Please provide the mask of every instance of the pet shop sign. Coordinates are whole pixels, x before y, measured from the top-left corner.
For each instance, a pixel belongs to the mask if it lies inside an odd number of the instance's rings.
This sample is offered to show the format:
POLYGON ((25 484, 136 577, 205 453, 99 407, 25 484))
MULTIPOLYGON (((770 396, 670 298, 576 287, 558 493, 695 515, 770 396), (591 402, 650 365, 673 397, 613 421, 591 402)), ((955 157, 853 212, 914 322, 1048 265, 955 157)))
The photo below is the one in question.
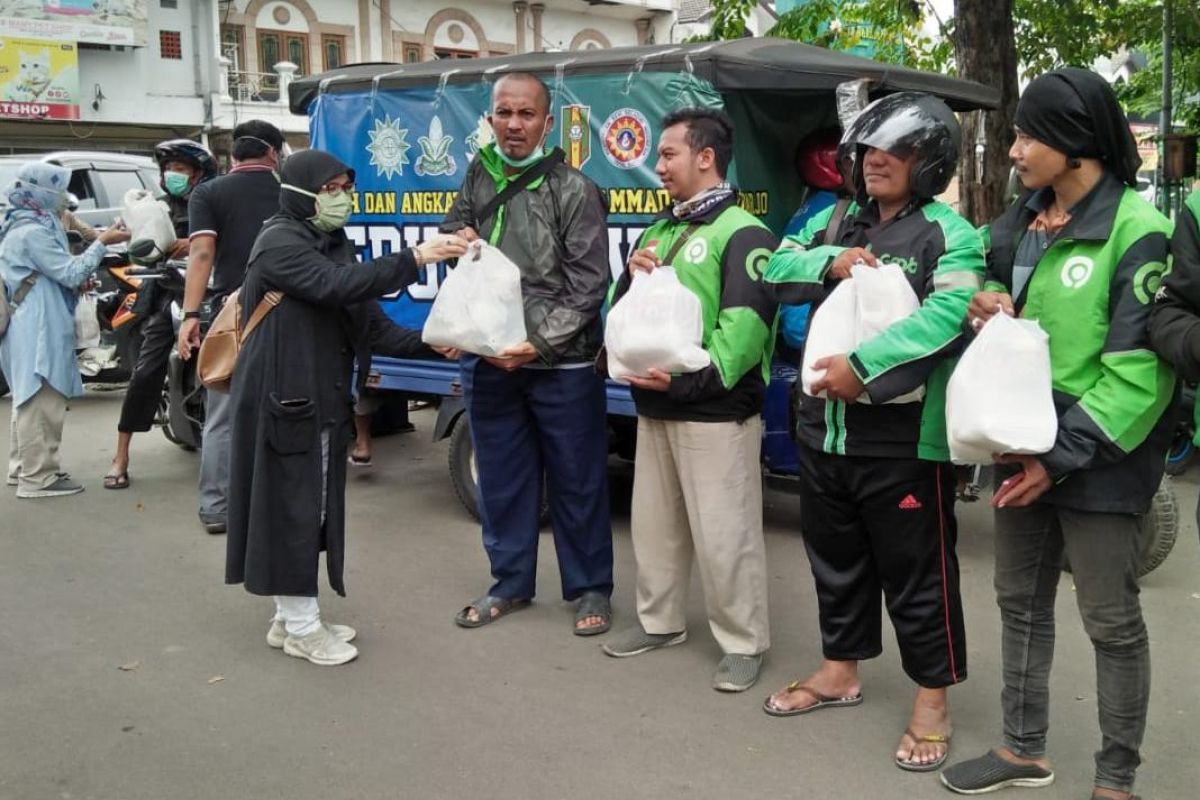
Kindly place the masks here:
POLYGON ((79 119, 78 92, 78 64, 76 43, 72 42, 6 37, 0 37, 0 118, 33 119, 79 119))

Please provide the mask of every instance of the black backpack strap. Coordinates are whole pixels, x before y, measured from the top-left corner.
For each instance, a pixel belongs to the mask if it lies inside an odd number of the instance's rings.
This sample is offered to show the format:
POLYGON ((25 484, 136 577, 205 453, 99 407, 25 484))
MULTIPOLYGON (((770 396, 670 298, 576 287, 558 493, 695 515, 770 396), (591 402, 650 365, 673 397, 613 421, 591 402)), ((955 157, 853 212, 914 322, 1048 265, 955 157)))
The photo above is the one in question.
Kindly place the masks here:
POLYGON ((672 265, 675 257, 690 238, 704 223, 694 222, 689 224, 680 237, 674 243, 662 261, 663 265, 672 265))
POLYGON ((484 221, 488 219, 502 206, 518 193, 522 191, 535 181, 549 173, 553 168, 564 161, 565 157, 564 151, 559 147, 555 147, 551 153, 522 173, 480 209, 476 214, 475 227, 476 231, 480 231, 480 227, 484 221))
POLYGON ((840 197, 836 200, 829 224, 825 231, 823 239, 823 244, 827 246, 836 245, 838 232, 847 213, 852 200, 850 197, 840 197))

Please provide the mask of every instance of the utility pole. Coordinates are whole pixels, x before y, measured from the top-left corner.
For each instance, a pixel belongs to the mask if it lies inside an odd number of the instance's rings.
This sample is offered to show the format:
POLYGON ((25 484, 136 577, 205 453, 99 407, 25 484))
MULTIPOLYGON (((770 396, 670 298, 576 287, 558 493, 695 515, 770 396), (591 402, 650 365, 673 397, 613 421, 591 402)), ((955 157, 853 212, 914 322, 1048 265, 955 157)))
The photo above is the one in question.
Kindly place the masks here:
POLYGON ((1172 59, 1173 0, 1163 0, 1163 59, 1162 102, 1159 127, 1159 157, 1156 171, 1157 205, 1164 214, 1169 213, 1170 203, 1170 193, 1166 180, 1166 138, 1172 131, 1172 59))

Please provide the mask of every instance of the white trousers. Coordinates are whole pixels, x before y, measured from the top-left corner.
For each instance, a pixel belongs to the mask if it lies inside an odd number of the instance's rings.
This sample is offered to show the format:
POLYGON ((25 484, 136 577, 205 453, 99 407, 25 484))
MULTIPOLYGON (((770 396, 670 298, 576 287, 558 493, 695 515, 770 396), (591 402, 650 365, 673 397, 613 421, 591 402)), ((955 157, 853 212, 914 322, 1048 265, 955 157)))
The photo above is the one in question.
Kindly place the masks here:
POLYGON ((303 637, 317 630, 321 623, 319 606, 316 597, 300 596, 274 596, 276 611, 273 621, 279 621, 283 623, 288 634, 295 637, 303 637))

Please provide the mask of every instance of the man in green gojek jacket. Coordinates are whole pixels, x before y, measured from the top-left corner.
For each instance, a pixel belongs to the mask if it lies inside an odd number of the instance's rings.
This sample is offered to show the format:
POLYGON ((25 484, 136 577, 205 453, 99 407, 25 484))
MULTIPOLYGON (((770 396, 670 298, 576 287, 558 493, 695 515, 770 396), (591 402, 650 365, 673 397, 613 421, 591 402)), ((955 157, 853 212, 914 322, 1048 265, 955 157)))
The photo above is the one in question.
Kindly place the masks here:
POLYGON ((656 369, 629 379, 639 417, 630 527, 638 566, 637 593, 639 623, 603 646, 608 655, 624 658, 686 640, 686 605, 694 551, 701 576, 710 627, 724 654, 713 678, 714 689, 739 692, 753 686, 769 643, 766 571, 759 458, 762 434, 761 414, 773 340, 776 306, 762 282, 762 273, 777 241, 761 222, 738 206, 737 191, 725 181, 733 150, 733 124, 724 113, 710 109, 682 109, 667 116, 662 125, 656 172, 675 204, 644 233, 613 293, 617 303, 631 284, 633 272, 672 265, 682 284, 700 299, 703 323, 702 344, 712 362, 697 372, 671 375, 656 369))

